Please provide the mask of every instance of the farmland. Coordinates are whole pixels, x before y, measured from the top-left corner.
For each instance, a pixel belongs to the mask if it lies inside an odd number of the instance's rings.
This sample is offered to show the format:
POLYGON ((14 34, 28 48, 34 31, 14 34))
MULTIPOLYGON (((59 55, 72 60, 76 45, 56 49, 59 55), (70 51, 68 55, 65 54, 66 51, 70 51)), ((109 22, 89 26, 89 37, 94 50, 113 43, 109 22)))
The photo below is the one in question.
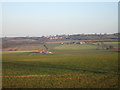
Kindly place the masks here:
MULTIPOLYGON (((118 75, 119 77, 118 68, 118 49, 106 50, 99 49, 101 50, 96 50, 96 43, 94 44, 85 44, 79 45, 81 44, 76 45, 72 44, 73 45, 47 44, 49 51, 53 52, 53 54, 38 53, 37 50, 33 50, 9 51, 3 51, 2 73, 3 75, 2 80, 3 78, 2 84, 3 88, 117 88, 118 86, 118 75)), ((118 43, 116 42, 110 42, 105 44, 113 45, 114 47, 118 47, 118 43)), ((36 45, 37 47, 38 49, 38 45, 36 45)), ((22 46, 19 47, 23 48, 22 46)), ((33 47, 35 47, 34 44, 33 47)))

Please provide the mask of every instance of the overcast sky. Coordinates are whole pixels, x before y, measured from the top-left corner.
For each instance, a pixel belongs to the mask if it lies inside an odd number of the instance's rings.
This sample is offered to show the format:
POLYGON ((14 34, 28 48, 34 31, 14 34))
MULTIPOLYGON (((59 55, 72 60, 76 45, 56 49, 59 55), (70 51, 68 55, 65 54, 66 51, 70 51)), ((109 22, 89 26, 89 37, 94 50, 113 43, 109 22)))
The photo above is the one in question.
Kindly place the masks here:
POLYGON ((3 3, 2 6, 2 28, 3 36, 37 36, 63 34, 69 34, 88 33, 114 33, 118 32, 118 3, 116 2, 35 2, 20 2, 22 3, 14 2, 3 3))

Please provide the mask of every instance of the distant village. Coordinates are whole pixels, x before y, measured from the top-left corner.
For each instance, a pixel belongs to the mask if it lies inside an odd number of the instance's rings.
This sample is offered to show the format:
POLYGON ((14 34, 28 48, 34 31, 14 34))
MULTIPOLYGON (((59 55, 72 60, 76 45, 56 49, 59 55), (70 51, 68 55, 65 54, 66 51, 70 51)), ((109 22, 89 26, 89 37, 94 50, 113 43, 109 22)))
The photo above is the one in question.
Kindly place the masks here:
POLYGON ((73 40, 79 40, 83 41, 81 40, 85 41, 88 40, 86 41, 90 40, 94 40, 92 41, 96 40, 99 41, 97 40, 102 40, 107 41, 105 40, 113 41, 117 41, 120 35, 120 33, 108 34, 98 34, 94 33, 96 34, 79 34, 65 35, 52 35, 48 36, 34 37, 27 36, 25 37, 3 37, 2 39, 3 41, 15 39, 13 40, 17 40, 24 39, 29 40, 27 39, 32 40, 47 41, 58 41, 73 40))
MULTIPOLYGON (((108 48, 112 48, 111 46, 107 46, 102 43, 103 42, 118 42, 119 40, 120 33, 115 33, 113 34, 81 34, 65 35, 55 35, 51 36, 53 35, 48 36, 34 37, 27 36, 25 37, 3 37, 2 39, 2 43, 0 43, 1 44, 2 44, 3 51, 5 49, 6 49, 10 51, 16 51, 19 49, 17 48, 9 48, 10 47, 18 46, 23 45, 23 46, 25 45, 29 46, 30 45, 43 45, 43 49, 40 49, 39 52, 42 53, 51 53, 53 52, 48 52, 48 48, 47 50, 48 47, 46 45, 50 43, 50 44, 53 43, 64 45, 65 43, 66 45, 73 44, 94 44, 94 42, 97 43, 95 42, 101 43, 101 46, 103 46, 107 49, 108 48), (8 47, 9 49, 7 49, 8 47)), ((30 47, 29 49, 31 49, 30 47)))

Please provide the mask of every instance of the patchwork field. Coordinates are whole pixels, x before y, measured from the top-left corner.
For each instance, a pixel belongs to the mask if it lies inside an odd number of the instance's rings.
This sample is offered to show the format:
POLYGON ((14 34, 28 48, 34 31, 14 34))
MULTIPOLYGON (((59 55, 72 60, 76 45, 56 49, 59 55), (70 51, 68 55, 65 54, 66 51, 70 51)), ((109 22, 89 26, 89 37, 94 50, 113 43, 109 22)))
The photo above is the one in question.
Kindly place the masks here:
MULTIPOLYGON (((117 88, 118 86, 118 75, 119 77, 118 68, 118 51, 117 49, 107 50, 96 50, 96 46, 95 44, 79 45, 66 45, 50 44, 46 46, 50 47, 49 48, 49 51, 53 52, 53 54, 47 54, 41 53, 43 54, 38 53, 37 50, 21 51, 3 51, 2 73, 2 77, 3 79, 2 84, 3 88, 117 88)), ((106 43, 109 44, 114 44, 115 47, 119 47, 116 45, 119 43, 106 43)))

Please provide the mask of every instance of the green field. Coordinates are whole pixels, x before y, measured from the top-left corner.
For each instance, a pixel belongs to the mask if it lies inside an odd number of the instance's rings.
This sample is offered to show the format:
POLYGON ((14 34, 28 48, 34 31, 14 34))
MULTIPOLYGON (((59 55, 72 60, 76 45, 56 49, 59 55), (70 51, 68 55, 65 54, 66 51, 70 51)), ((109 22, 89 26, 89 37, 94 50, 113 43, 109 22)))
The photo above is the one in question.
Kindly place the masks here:
MULTIPOLYGON (((2 71, 3 76, 3 80, 2 82, 3 88, 117 88, 118 86, 118 75, 119 77, 118 68, 118 50, 96 50, 96 45, 93 44, 89 45, 67 45, 49 44, 48 46, 50 51, 54 52, 52 53, 54 54, 41 54, 36 52, 38 51, 4 51, 3 54, 3 60, 2 65, 3 73, 2 71)), ((117 43, 115 43, 114 42, 114 46, 117 46, 117 43)), ((113 43, 109 43, 109 44, 113 44, 113 43)))

